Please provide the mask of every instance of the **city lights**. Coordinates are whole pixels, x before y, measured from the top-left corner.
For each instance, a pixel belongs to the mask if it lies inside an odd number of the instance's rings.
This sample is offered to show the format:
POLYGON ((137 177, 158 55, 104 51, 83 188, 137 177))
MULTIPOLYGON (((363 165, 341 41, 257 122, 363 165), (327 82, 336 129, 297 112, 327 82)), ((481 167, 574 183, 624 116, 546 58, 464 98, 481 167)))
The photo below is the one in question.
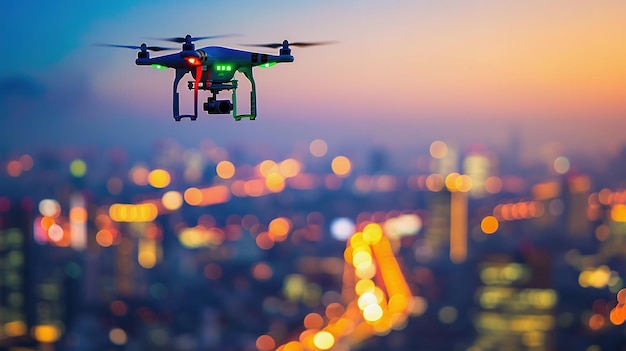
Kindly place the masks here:
POLYGON ((78 178, 85 176, 85 175, 87 171, 87 167, 86 163, 82 160, 80 159, 76 159, 70 163, 70 167, 69 167, 71 175, 78 178))
MULTIPOLYGON (((329 145, 319 138, 279 157, 270 153, 241 155, 207 142, 200 150, 168 146, 167 152, 156 154, 154 164, 129 163, 128 170, 109 171, 88 157, 66 161, 86 163, 73 171, 72 186, 49 194, 15 199, 9 194, 0 196, 0 226, 14 221, 13 212, 27 213, 37 251, 51 246, 69 259, 58 264, 56 256, 36 258, 9 243, 8 236, 0 235, 1 282, 10 294, 0 300, 0 307, 12 315, 0 314, 0 340, 28 335, 41 344, 52 344, 66 336, 63 316, 46 300, 40 313, 56 312, 55 317, 35 324, 15 314, 36 301, 22 290, 28 282, 15 279, 16 272, 35 260, 55 262, 58 272, 44 266, 48 280, 29 290, 65 302, 71 295, 65 288, 80 278, 94 301, 106 294, 103 314, 120 321, 135 318, 144 324, 170 313, 172 299, 183 296, 179 287, 218 294, 235 319, 239 318, 236 305, 245 294, 260 308, 250 307, 260 321, 274 320, 256 329, 258 337, 250 342, 260 351, 293 350, 344 350, 356 348, 368 339, 406 331, 412 318, 428 318, 439 331, 471 323, 473 336, 464 348, 487 351, 507 340, 516 347, 544 350, 564 328, 578 328, 597 337, 608 335, 626 320, 624 281, 614 263, 626 231, 626 190, 608 182, 601 188, 569 159, 556 153, 543 160, 544 177, 528 177, 496 169, 503 160, 483 147, 456 148, 438 140, 399 173, 381 165, 376 155, 327 158, 329 145), (556 256, 546 244, 558 235, 573 236, 594 248, 578 247, 556 256), (582 289, 595 301, 580 297, 580 306, 573 306, 564 287, 551 285, 551 271, 557 271, 567 289, 582 289), (471 286, 460 296, 455 286, 471 286), (617 301, 606 301, 605 294, 616 294, 617 301), (103 294, 96 288, 105 283, 110 286, 103 294), (54 281, 57 273, 68 285, 54 281), (336 246, 346 244, 342 255, 336 246), (433 296, 457 296, 452 300, 433 296), (159 301, 137 305, 136 301, 159 301), (291 321, 301 317, 300 325, 291 321)), ((151 345, 189 346, 186 338, 159 324, 138 337, 121 324, 107 328, 106 342, 120 348, 143 339, 151 345)), ((204 312, 186 312, 205 327, 220 329, 223 311, 205 302, 195 302, 204 312)), ((23 179, 31 178, 32 157, 11 157, 4 163, 23 179)))
POLYGON ((481 230, 486 234, 491 234, 495 233, 498 229, 499 225, 499 223, 496 217, 492 216, 487 216, 482 219, 481 224, 481 230))
POLYGON ((231 179, 235 174, 235 167, 231 162, 227 161, 220 161, 216 166, 216 172, 218 176, 219 177, 223 179, 231 179))
POLYGON ((170 174, 166 170, 160 169, 156 169, 149 172, 148 177, 148 183, 152 186, 156 188, 165 188, 170 184, 171 178, 170 174))
POLYGON ((146 203, 144 204, 114 204, 109 207, 109 215, 113 221, 120 222, 149 222, 154 220, 158 214, 158 209, 153 203, 146 203))
POLYGON ((345 177, 349 175, 351 170, 351 164, 350 160, 346 157, 344 156, 337 156, 332 160, 331 167, 333 172, 340 177, 345 177))
POLYGON ((325 156, 328 150, 328 148, 327 144, 324 140, 320 139, 316 139, 311 142, 309 146, 309 150, 312 155, 316 157, 321 157, 325 156))

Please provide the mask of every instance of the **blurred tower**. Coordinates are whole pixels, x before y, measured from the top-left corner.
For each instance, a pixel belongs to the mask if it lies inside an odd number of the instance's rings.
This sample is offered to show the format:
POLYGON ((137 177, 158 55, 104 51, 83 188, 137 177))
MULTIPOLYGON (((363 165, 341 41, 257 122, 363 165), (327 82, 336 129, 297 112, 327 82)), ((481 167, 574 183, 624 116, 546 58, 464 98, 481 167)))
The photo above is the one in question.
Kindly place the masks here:
POLYGON ((525 255, 525 262, 515 262, 512 257, 505 255, 495 255, 487 258, 478 264, 480 279, 483 285, 477 289, 476 298, 481 310, 476 314, 474 322, 477 332, 477 338, 470 350, 480 350, 484 351, 497 350, 526 351, 524 350, 541 351, 554 349, 553 340, 553 333, 555 326, 554 309, 558 299, 556 291, 549 288, 550 256, 546 253, 535 250, 525 255))
POLYGON ((4 346, 16 346, 28 339, 29 321, 27 307, 30 297, 28 283, 28 279, 26 262, 26 237, 18 228, 12 228, 0 231, 0 275, 0 350, 4 346))
POLYGON ((440 191, 427 194, 427 202, 428 218, 424 233, 424 246, 430 250, 432 254, 423 256, 424 260, 437 257, 441 255, 444 248, 448 246, 450 242, 450 212, 451 200, 450 193, 446 191, 440 191))
POLYGON ((487 149, 484 145, 474 145, 469 148, 463 162, 463 172, 469 176, 472 181, 472 185, 469 194, 472 197, 477 198, 481 198, 487 195, 485 185, 487 178, 494 174, 494 169, 497 162, 494 157, 487 149))

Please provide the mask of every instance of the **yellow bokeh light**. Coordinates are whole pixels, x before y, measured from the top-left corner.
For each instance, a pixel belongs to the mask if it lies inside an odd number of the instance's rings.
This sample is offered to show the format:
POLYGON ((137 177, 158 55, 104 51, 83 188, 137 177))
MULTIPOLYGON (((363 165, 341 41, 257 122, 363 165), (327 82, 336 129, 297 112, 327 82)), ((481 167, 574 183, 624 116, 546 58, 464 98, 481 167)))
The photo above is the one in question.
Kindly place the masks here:
POLYGON ((331 167, 333 172, 337 175, 341 177, 344 177, 349 175, 351 170, 351 163, 349 159, 347 157, 343 156, 337 156, 332 160, 331 167))
POLYGON ((45 343, 53 343, 57 341, 61 336, 61 332, 57 326, 48 324, 46 325, 38 325, 32 328, 32 332, 33 336, 38 342, 45 343))
POLYGON ((155 169, 148 174, 148 183, 152 186, 156 188, 163 188, 167 187, 170 183, 171 179, 170 174, 166 170, 160 169, 155 169))
POLYGON ((370 253, 366 251, 358 251, 354 252, 352 261, 353 265, 356 269, 366 269, 373 264, 373 259, 370 253))
POLYGON ((327 144, 324 140, 320 139, 316 139, 311 142, 309 146, 309 150, 313 156, 317 157, 321 157, 325 156, 328 150, 328 148, 327 144))
POLYGON ((375 288, 375 285, 373 281, 369 279, 360 279, 355 285, 355 291, 358 295, 362 295, 366 293, 367 292, 373 292, 375 288))
POLYGON ((377 304, 371 304, 369 305, 363 309, 363 317, 366 321, 371 323, 375 322, 379 320, 383 317, 383 310, 381 306, 377 304))
POLYGON ((498 220, 493 216, 485 216, 481 222, 481 230, 486 234, 492 234, 496 232, 498 230, 499 224, 498 220))
POLYGON ((183 197, 180 192, 176 191, 170 191, 165 193, 162 197, 161 201, 164 207, 168 210, 174 211, 179 209, 182 206, 183 202, 183 197))
POLYGON ((470 176, 466 175, 459 175, 455 180, 455 187, 457 191, 462 192, 468 192, 471 190, 472 186, 472 180, 470 176))
POLYGON ((452 192, 454 192, 458 190, 456 184, 456 182, 457 178, 461 175, 458 173, 449 173, 445 178, 445 185, 448 190, 452 192))
POLYGON ((278 241, 283 241, 286 239, 289 232, 291 228, 291 223, 288 218, 280 217, 272 220, 268 226, 269 235, 273 240, 278 241))
POLYGON ((258 173, 264 177, 267 177, 271 175, 279 172, 279 168, 278 166, 274 161, 270 160, 263 160, 258 166, 258 173))
POLYGON ((378 300, 376 296, 373 291, 371 292, 367 292, 363 294, 358 298, 357 303, 359 309, 363 310, 369 306, 375 304, 377 304, 378 300))
POLYGON ((229 179, 233 177, 235 173, 235 166, 229 161, 220 161, 216 166, 216 172, 218 176, 219 177, 223 179, 229 179))
POLYGON ((297 160, 290 158, 289 158, 279 163, 281 164, 277 165, 279 166, 279 170, 280 174, 286 178, 289 178, 294 177, 300 173, 301 166, 299 162, 297 160))
POLYGON ((303 351, 303 347, 302 346, 299 342, 293 341, 291 341, 284 345, 284 347, 283 351, 303 351))
POLYGON ((364 265, 357 267, 355 267, 355 275, 360 279, 373 279, 376 274, 376 266, 373 264, 371 264, 366 266, 364 265))
POLYGON ((265 180, 265 184, 268 190, 275 193, 280 192, 285 189, 285 179, 280 174, 276 173, 270 173, 265 180))
POLYGON ((114 204, 109 207, 109 215, 113 221, 120 222, 146 222, 153 221, 158 215, 158 208, 152 203, 145 203, 136 205, 130 204, 114 204))
POLYGON ((335 343, 335 339, 333 335, 327 331, 321 331, 317 333, 314 335, 313 339, 314 346, 322 350, 327 350, 333 347, 334 343, 335 343))
POLYGON ((378 243, 381 240, 383 233, 381 226, 375 223, 371 223, 367 225, 366 225, 363 231, 363 237, 369 244, 374 245, 378 243))
POLYGON ((396 294, 390 297, 388 304, 388 310, 390 314, 402 312, 408 307, 409 302, 407 296, 406 296, 402 294, 396 294))
POLYGON ((616 204, 618 205, 614 205, 611 209, 611 218, 613 221, 620 222, 626 222, 626 205, 622 204, 616 204))
POLYGON ((448 147, 446 143, 442 141, 438 140, 431 143, 430 148, 430 154, 433 158, 438 159, 442 159, 446 157, 448 153, 448 147))
POLYGON ((157 258, 155 253, 151 251, 147 250, 143 250, 138 253, 138 263, 144 268, 148 269, 153 268, 156 264, 157 258))

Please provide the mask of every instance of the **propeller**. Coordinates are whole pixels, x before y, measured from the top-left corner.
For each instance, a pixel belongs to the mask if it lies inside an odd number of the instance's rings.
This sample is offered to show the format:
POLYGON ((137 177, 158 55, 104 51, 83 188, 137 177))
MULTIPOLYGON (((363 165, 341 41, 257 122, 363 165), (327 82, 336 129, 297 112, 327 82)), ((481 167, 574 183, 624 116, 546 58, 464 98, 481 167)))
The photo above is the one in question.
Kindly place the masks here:
POLYGON ((329 45, 337 43, 336 41, 311 42, 295 42, 291 43, 285 40, 284 42, 280 43, 253 44, 240 44, 241 46, 258 47, 262 47, 275 49, 277 48, 293 46, 298 47, 309 47, 314 46, 329 45))
POLYGON ((190 43, 201 40, 212 39, 229 37, 240 36, 237 34, 225 34, 223 35, 206 36, 196 37, 192 37, 191 35, 187 35, 184 37, 180 37, 158 38, 153 38, 156 39, 170 42, 179 43, 190 43))
POLYGON ((176 50, 178 50, 174 48, 155 46, 148 46, 144 43, 143 42, 140 46, 128 45, 106 44, 94 44, 97 46, 108 47, 123 48, 136 50, 147 51, 156 51, 176 50))

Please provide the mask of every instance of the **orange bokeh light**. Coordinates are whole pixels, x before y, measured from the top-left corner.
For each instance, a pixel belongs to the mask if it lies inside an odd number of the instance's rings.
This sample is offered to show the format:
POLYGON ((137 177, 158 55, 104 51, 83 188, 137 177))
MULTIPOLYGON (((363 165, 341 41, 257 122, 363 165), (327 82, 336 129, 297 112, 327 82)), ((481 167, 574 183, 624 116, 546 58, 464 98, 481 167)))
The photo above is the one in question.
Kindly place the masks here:
POLYGON ((270 351, 274 349, 276 344, 274 340, 271 336, 267 335, 262 335, 257 338, 256 342, 256 346, 259 351, 270 351))
POLYGON ((331 166, 332 170, 336 175, 341 177, 345 177, 349 175, 351 171, 351 163, 349 159, 347 157, 343 156, 336 156, 332 161, 331 166))

